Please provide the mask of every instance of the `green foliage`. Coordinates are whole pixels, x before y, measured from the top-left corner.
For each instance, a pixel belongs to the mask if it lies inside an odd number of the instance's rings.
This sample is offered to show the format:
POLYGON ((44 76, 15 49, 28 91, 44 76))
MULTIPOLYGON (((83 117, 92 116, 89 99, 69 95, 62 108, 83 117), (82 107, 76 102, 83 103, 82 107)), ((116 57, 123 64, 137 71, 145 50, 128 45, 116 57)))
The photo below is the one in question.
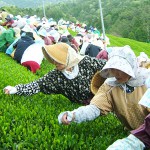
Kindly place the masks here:
POLYGON ((73 36, 76 36, 77 34, 78 33, 68 28, 68 32, 73 36))
POLYGON ((126 38, 122 38, 110 35, 106 35, 110 38, 110 41, 111 45, 109 46, 117 46, 115 45, 120 46, 129 45, 133 50, 137 56, 143 51, 144 52, 150 57, 150 50, 149 52, 150 48, 150 44, 149 43, 141 42, 126 38))
MULTIPOLYGON (((59 94, 55 95, 46 95, 39 93, 35 95, 29 96, 5 95, 2 90, 5 86, 9 85, 13 86, 20 83, 28 83, 37 79, 41 77, 49 71, 55 67, 49 64, 47 60, 44 60, 39 71, 35 74, 33 74, 24 67, 18 64, 8 56, 4 53, 0 53, 0 77, 1 81, 0 86, 0 137, 0 149, 6 150, 10 149, 15 150, 32 149, 51 150, 55 150, 59 149, 64 150, 75 150, 79 149, 86 150, 95 150, 97 149, 104 150, 112 143, 116 140, 123 137, 127 136, 128 132, 123 129, 123 125, 120 123, 114 115, 110 113, 109 115, 100 117, 93 121, 77 124, 74 123, 69 126, 58 125, 57 117, 61 111, 72 110, 79 107, 81 105, 74 103, 70 102, 67 98, 59 94)), ((120 38, 109 35, 107 36, 110 38, 111 46, 117 46, 130 45, 138 56, 140 51, 145 51, 150 57, 150 53, 148 50, 150 49, 150 45, 146 43, 139 42, 132 40, 124 38, 120 38)))

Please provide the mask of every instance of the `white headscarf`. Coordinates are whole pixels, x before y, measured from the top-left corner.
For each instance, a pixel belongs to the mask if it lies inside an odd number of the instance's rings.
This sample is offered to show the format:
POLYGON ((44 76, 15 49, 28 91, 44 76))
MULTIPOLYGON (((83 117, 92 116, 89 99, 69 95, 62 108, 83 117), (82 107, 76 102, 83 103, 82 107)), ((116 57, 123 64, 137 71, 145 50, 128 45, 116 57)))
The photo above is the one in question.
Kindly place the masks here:
POLYGON ((115 77, 111 76, 110 72, 109 70, 113 68, 113 69, 117 69, 124 72, 132 77, 124 84, 130 85, 128 86, 134 87, 141 86, 145 84, 145 80, 150 76, 150 70, 143 68, 139 67, 138 64, 137 59, 134 53, 130 47, 128 46, 123 46, 125 47, 112 51, 108 60, 108 61, 101 71, 101 76, 107 78, 109 78, 104 81, 109 85, 114 86, 121 86, 125 85, 123 84, 118 83, 115 77))
POLYGON ((68 79, 72 79, 76 77, 78 75, 79 71, 78 63, 86 56, 81 56, 80 54, 76 53, 76 52, 73 48, 69 46, 68 51, 67 62, 67 66, 66 67, 62 72, 68 79), (72 71, 70 72, 66 70, 70 68, 72 68, 72 71))

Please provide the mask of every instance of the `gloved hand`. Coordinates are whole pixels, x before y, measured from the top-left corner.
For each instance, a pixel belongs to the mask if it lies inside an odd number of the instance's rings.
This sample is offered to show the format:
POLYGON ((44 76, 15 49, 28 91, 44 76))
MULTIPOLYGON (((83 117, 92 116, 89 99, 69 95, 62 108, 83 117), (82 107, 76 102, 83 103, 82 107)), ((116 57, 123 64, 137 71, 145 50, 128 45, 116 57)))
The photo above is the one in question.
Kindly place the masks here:
POLYGON ((3 90, 5 94, 13 94, 17 93, 17 89, 16 88, 11 86, 8 86, 3 89, 3 90))
POLYGON ((70 122, 74 120, 74 113, 70 111, 66 111, 68 112, 63 112, 59 114, 58 118, 59 124, 63 124, 62 123, 67 125, 71 123, 70 122))

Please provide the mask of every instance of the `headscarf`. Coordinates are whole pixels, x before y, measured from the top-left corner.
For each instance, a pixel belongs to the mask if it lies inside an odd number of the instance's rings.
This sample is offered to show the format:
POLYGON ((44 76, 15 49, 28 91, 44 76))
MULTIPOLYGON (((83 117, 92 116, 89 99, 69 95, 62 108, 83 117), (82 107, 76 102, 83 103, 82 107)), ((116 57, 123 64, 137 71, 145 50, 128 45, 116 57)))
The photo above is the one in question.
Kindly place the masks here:
POLYGON ((108 60, 103 68, 100 73, 102 77, 107 78, 105 82, 109 85, 114 86, 119 86, 128 85, 132 87, 134 87, 141 86, 145 84, 145 80, 147 79, 150 74, 150 70, 143 68, 139 67, 138 64, 136 56, 132 50, 129 46, 125 46, 111 52, 108 60), (115 77, 112 76, 110 72, 110 69, 114 68, 112 69, 117 69, 121 71, 122 71, 131 76, 131 77, 126 83, 122 84, 118 83, 115 77))

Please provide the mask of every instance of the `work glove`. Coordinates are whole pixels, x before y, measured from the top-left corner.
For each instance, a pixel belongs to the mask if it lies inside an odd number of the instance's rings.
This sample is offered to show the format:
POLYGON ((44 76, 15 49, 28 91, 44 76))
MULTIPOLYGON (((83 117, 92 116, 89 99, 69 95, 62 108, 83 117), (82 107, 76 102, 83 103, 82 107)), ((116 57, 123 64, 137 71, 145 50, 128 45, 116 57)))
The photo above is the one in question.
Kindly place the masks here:
POLYGON ((65 111, 67 112, 63 112, 59 114, 58 119, 59 124, 62 124, 62 118, 64 114, 67 114, 67 121, 70 122, 72 121, 74 117, 73 112, 69 111, 65 111))
POLYGON ((10 86, 6 86, 3 90, 5 94, 13 94, 17 93, 17 91, 16 87, 10 86))

